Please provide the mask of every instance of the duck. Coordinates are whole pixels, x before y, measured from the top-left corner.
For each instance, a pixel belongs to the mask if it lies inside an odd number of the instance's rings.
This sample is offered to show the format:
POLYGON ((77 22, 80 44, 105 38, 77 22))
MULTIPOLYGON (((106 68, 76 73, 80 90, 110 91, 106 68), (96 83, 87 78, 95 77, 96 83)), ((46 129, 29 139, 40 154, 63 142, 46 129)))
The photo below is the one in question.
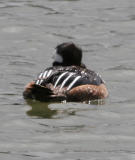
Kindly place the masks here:
POLYGON ((53 55, 54 60, 51 67, 49 67, 44 70, 38 74, 37 78, 26 85, 23 94, 24 99, 32 99, 47 102, 55 102, 59 101, 76 102, 82 102, 94 100, 99 99, 103 99, 107 97, 108 95, 108 91, 104 81, 99 74, 94 71, 87 68, 85 64, 82 63, 82 49, 72 42, 65 42, 56 46, 56 51, 54 57, 53 55))

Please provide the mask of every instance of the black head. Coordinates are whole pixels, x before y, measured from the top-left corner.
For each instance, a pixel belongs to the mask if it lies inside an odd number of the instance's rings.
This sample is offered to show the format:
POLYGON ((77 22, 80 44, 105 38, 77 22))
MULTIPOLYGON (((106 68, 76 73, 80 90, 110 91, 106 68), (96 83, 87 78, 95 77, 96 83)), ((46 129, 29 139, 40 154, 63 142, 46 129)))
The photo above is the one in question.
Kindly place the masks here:
POLYGON ((82 54, 82 50, 73 43, 67 42, 68 43, 63 43, 57 46, 56 48, 56 52, 55 59, 53 63, 53 66, 59 66, 57 65, 61 66, 59 65, 64 66, 69 66, 74 65, 81 66, 82 54))

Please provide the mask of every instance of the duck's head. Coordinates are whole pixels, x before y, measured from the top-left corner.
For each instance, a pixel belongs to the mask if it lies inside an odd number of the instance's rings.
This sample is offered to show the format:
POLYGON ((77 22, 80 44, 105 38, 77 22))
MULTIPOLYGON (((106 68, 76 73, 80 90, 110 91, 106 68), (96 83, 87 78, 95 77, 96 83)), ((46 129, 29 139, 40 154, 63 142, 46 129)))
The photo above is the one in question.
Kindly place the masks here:
POLYGON ((70 65, 82 66, 81 59, 82 61, 82 50, 73 43, 69 42, 65 42, 67 43, 63 43, 57 46, 56 49, 56 54, 54 55, 54 59, 53 66, 72 66, 70 65))

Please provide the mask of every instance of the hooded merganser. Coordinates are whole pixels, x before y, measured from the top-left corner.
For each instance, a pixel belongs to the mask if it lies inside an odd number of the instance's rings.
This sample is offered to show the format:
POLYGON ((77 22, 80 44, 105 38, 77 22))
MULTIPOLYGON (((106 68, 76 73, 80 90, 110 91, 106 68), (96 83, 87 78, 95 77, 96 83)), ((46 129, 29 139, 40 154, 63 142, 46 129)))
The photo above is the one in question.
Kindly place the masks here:
POLYGON ((50 101, 64 101, 62 100, 71 101, 87 101, 97 99, 102 99, 107 97, 108 96, 108 92, 104 82, 101 78, 101 76, 93 71, 86 68, 86 66, 81 62, 82 58, 82 50, 73 43, 62 43, 56 47, 56 53, 54 59, 53 65, 45 70, 39 74, 36 80, 29 83, 26 87, 23 93, 24 98, 27 99, 34 99, 47 102, 50 101))

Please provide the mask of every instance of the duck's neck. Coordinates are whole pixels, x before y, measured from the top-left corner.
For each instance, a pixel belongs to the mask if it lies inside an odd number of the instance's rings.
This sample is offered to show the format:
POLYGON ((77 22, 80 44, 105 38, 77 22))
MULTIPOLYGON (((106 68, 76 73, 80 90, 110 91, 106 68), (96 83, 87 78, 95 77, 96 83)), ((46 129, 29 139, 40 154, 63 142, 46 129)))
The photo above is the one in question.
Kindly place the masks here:
POLYGON ((53 62, 52 66, 56 67, 57 66, 78 66, 84 68, 86 68, 85 64, 81 63, 80 65, 72 64, 73 65, 69 64, 70 65, 66 64, 65 64, 57 62, 53 62))

